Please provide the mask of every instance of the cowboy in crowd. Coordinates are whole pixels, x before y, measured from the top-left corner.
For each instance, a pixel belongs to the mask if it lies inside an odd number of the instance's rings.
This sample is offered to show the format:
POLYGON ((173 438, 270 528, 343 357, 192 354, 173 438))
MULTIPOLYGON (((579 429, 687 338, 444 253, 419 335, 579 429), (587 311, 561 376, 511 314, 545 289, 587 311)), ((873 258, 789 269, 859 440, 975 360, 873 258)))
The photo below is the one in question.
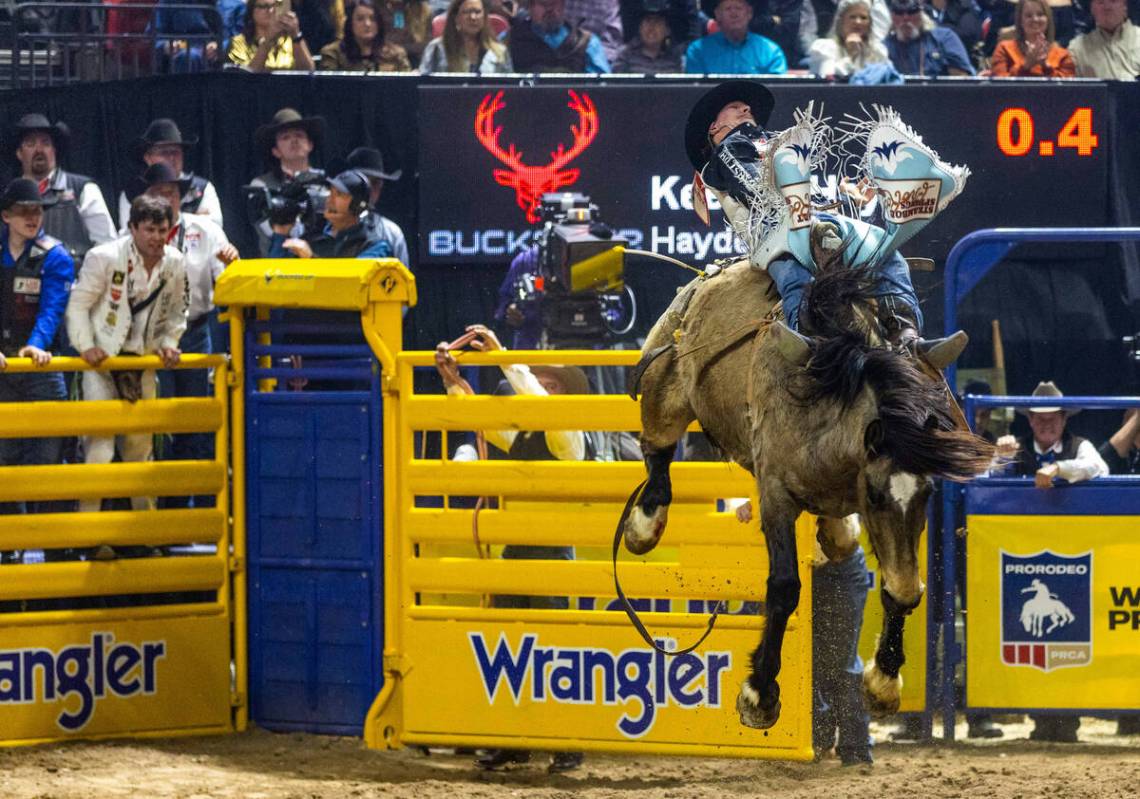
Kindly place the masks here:
MULTIPOLYGON (((72 343, 89 366, 97 367, 111 356, 157 354, 167 369, 176 366, 181 355, 178 345, 186 329, 190 295, 183 255, 176 247, 167 243, 174 220, 174 211, 166 200, 143 193, 132 201, 128 225, 129 235, 90 250, 71 294, 66 313, 68 333, 72 343)), ((124 399, 130 401, 155 398, 157 391, 155 371, 149 370, 142 373, 86 371, 82 373, 83 397, 88 400, 124 399)), ((153 440, 152 433, 123 435, 119 452, 124 462, 139 462, 151 459, 153 440)), ((115 453, 115 437, 87 436, 84 440, 87 463, 110 463, 115 453)), ((132 497, 132 507, 137 510, 153 507, 153 497, 132 497)), ((100 500, 81 501, 80 511, 98 511, 100 500)))
POLYGON ((379 200, 386 180, 398 181, 402 174, 402 169, 386 170, 382 153, 375 148, 359 147, 349 153, 345 161, 344 168, 332 170, 336 174, 348 170, 355 170, 366 176, 369 187, 369 201, 366 213, 362 221, 371 231, 372 238, 389 242, 392 252, 391 256, 410 268, 409 254, 404 233, 396 223, 379 212, 379 200))
MULTIPOLYGON (((184 138, 178 126, 172 119, 160 118, 152 121, 139 139, 134 144, 134 154, 147 167, 161 162, 170 167, 184 187, 184 193, 180 199, 179 208, 182 214, 201 214, 219 227, 223 227, 223 217, 219 197, 215 186, 207 178, 185 171, 185 154, 199 142, 197 137, 184 138)), ((126 232, 131 197, 126 191, 119 193, 118 212, 122 232, 126 232)))
POLYGON ((23 116, 17 123, 14 132, 15 155, 21 167, 21 177, 34 181, 45 200, 44 213, 44 232, 63 243, 78 262, 92 246, 110 241, 116 237, 116 232, 103 196, 98 186, 91 178, 65 171, 58 165, 71 139, 70 129, 62 122, 50 123, 43 114, 34 113, 23 116))
MULTIPOLYGON (((204 215, 181 212, 179 205, 187 191, 189 181, 163 161, 158 161, 147 168, 134 187, 136 192, 163 199, 171 207, 173 220, 167 243, 182 253, 190 293, 186 328, 177 345, 181 353, 211 354, 214 350, 209 322, 211 312, 214 308, 213 295, 214 286, 223 269, 239 257, 238 251, 229 241, 221 228, 204 215)), ((165 397, 204 397, 210 395, 209 375, 203 368, 163 371, 159 376, 161 395, 165 397)), ((213 435, 208 433, 173 434, 170 448, 163 455, 168 460, 207 460, 213 458, 213 435)), ((187 507, 188 499, 184 497, 170 497, 163 501, 163 507, 187 507)), ((193 498, 196 507, 213 506, 213 497, 202 496, 193 498)))
MULTIPOLYGON (((277 192, 291 188, 312 199, 324 185, 325 172, 311 165, 311 156, 323 137, 324 119, 319 117, 304 117, 293 108, 284 108, 276 112, 271 122, 258 128, 255 132, 254 138, 257 150, 273 165, 269 170, 251 181, 249 187, 277 192)), ((316 234, 322 227, 319 210, 310 201, 301 218, 293 224, 289 233, 294 238, 316 234)), ((259 251, 264 256, 268 254, 273 231, 269 218, 254 220, 259 240, 259 251)))
MULTIPOLYGON (((0 198, 0 213, 4 226, 0 233, 0 402, 62 401, 67 399, 62 373, 39 370, 20 374, 3 374, 7 357, 31 358, 37 367, 47 366, 67 304, 69 291, 75 276, 74 261, 61 242, 43 233, 44 201, 35 182, 20 177, 10 183, 0 198)), ((48 465, 61 463, 63 442, 58 436, 29 439, 0 439, 0 465, 48 465)), ((22 503, 2 503, 0 513, 19 513, 27 510, 22 503)))

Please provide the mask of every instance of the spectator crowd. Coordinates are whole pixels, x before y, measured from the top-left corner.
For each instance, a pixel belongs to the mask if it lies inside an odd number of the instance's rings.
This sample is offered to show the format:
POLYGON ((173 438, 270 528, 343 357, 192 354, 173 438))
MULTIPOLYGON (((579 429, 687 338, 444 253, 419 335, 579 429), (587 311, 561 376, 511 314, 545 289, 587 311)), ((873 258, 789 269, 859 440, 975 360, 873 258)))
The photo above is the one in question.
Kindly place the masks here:
POLYGON ((36 5, 21 13, 19 1, 1 14, 20 32, 43 35, 80 31, 114 38, 114 60, 138 70, 184 72, 231 66, 261 73, 278 70, 497 74, 546 72, 670 74, 801 74, 866 84, 901 82, 905 76, 1086 77, 1132 81, 1140 72, 1140 0, 450 0, 201 0, 157 0, 153 7, 114 11, 114 3, 80 14, 72 5, 53 13, 36 5))

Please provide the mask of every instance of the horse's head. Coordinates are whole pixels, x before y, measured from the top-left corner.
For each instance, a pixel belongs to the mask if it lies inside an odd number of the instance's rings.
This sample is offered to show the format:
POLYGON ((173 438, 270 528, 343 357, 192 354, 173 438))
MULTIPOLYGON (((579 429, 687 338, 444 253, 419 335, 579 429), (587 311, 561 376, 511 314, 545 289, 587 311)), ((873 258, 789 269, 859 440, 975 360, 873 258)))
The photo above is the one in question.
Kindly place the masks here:
MULTIPOLYGON (((881 565, 884 586, 896 602, 908 607, 918 602, 923 590, 918 575, 918 546, 934 476, 963 482, 985 471, 993 456, 993 446, 969 431, 944 381, 930 368, 911 355, 870 344, 854 331, 828 338, 807 339, 778 323, 772 329, 778 351, 795 368, 791 394, 806 407, 834 407, 835 424, 844 430, 847 449, 837 453, 857 474, 853 495, 881 565)), ((930 350, 940 368, 947 357, 961 351, 963 334, 955 340, 944 342, 930 350)))

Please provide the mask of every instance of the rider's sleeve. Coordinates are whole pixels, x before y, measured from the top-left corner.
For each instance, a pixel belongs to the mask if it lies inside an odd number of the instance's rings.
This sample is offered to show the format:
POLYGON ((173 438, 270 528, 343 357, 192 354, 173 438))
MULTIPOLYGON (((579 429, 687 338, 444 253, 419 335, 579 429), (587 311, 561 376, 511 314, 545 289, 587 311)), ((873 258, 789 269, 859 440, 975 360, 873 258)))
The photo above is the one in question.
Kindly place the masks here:
POLYGON ((1103 477, 1109 475, 1109 468, 1092 443, 1086 440, 1080 443, 1075 459, 1058 461, 1059 477, 1071 483, 1079 482, 1099 477, 1103 477))
MULTIPOLYGON (((551 430, 544 433, 547 447, 557 460, 578 461, 585 459, 585 437, 581 431, 557 431, 551 430)), ((526 365, 511 365, 503 367, 503 372, 517 395, 547 396, 546 390, 526 365)), ((514 431, 505 431, 511 433, 512 442, 514 437, 514 431)))

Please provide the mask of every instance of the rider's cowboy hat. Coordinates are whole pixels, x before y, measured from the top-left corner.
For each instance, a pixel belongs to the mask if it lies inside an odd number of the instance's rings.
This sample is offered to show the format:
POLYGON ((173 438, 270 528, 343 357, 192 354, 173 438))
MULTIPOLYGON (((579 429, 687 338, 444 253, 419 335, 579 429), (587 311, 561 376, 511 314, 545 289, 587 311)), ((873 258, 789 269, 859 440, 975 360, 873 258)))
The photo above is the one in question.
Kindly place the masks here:
POLYGON ((21 117, 14 127, 12 135, 13 146, 18 148, 26 134, 37 132, 45 132, 49 134, 57 151, 65 149, 71 138, 70 128, 62 122, 50 123, 45 115, 38 113, 30 113, 21 117))
POLYGON ((136 140, 133 145, 135 156, 140 159, 151 148, 159 145, 170 144, 180 146, 184 153, 198 143, 198 137, 184 138, 178 126, 173 119, 166 118, 152 120, 141 137, 136 140))
POLYGON ((544 375, 552 377, 561 383, 566 394, 590 394, 590 388, 589 381, 585 373, 581 368, 574 366, 548 364, 530 366, 530 370, 537 377, 544 375))
POLYGON ((14 205, 34 205, 45 206, 54 204, 54 200, 50 202, 45 200, 40 194, 36 181, 24 178, 18 178, 11 181, 0 196, 0 212, 6 211, 14 205))
POLYGON ((723 82, 704 94, 695 104, 688 117, 685 129, 685 144, 686 152, 695 169, 702 170, 710 157, 709 127, 723 108, 731 102, 742 101, 748 105, 758 126, 762 128, 766 125, 775 104, 775 98, 769 90, 757 81, 740 79, 723 82))
POLYGON ((325 121, 323 117, 304 117, 295 109, 287 107, 279 110, 275 113, 271 122, 256 129, 254 136, 255 146, 269 157, 276 143, 278 133, 290 129, 303 129, 316 148, 324 133, 325 121))
MULTIPOLYGON (((1051 381, 1041 381, 1029 396, 1047 398, 1060 398, 1064 395, 1057 386, 1051 381)), ((1078 414, 1080 409, 1072 408, 1064 409, 1060 406, 1034 406, 1027 408, 1019 408, 1016 412, 1026 415, 1033 413, 1050 413, 1064 410, 1066 418, 1078 414)))

